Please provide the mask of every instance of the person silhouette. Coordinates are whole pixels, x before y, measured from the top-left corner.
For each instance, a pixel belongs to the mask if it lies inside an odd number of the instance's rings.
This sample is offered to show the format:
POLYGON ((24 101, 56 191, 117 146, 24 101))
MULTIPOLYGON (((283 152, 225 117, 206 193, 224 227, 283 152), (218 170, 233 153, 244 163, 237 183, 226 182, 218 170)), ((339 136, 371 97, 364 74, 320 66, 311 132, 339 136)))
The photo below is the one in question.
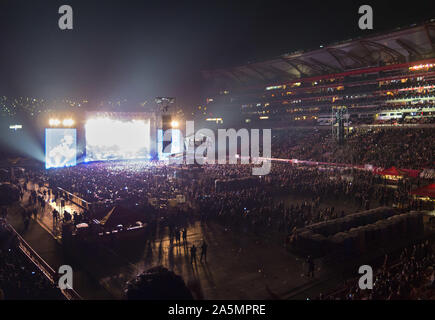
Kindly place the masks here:
POLYGON ((314 278, 314 276, 315 266, 314 261, 311 256, 308 256, 307 260, 308 268, 308 272, 307 276, 313 278, 314 278))
POLYGON ((191 254, 191 265, 193 262, 194 261, 196 265, 196 251, 197 249, 195 245, 193 245, 190 250, 191 254))
POLYGON ((200 261, 202 262, 203 256, 204 258, 205 263, 207 260, 207 250, 208 246, 206 242, 205 241, 204 239, 201 247, 201 252, 200 261))

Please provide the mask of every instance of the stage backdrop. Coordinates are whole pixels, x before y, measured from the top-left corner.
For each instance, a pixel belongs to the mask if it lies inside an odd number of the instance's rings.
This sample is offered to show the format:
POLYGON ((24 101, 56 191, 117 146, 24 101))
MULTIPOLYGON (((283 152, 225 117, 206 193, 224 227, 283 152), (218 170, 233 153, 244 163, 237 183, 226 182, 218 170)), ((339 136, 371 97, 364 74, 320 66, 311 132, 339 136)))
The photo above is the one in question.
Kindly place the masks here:
POLYGON ((149 158, 151 146, 150 127, 150 117, 145 113, 128 113, 106 112, 87 113, 87 119, 85 125, 86 151, 86 161, 116 160, 149 158))
POLYGON ((68 166, 72 166, 76 165, 76 129, 56 128, 46 128, 45 133, 45 147, 46 153, 45 158, 46 168, 63 167, 68 166))

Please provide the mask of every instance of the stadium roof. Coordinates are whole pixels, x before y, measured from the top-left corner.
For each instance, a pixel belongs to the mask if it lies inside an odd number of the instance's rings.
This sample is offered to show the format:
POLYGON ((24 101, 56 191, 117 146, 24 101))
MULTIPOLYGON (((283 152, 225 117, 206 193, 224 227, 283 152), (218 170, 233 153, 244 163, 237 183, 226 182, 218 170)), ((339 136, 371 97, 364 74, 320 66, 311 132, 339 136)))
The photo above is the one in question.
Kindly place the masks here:
POLYGON ((316 50, 302 51, 286 54, 267 60, 254 62, 230 68, 203 71, 203 76, 207 79, 211 79, 224 86, 251 85, 287 81, 302 78, 344 72, 349 70, 414 61, 434 57, 435 47, 435 19, 419 25, 413 25, 403 28, 398 28, 391 32, 369 36, 369 37, 353 39, 324 46, 316 50))

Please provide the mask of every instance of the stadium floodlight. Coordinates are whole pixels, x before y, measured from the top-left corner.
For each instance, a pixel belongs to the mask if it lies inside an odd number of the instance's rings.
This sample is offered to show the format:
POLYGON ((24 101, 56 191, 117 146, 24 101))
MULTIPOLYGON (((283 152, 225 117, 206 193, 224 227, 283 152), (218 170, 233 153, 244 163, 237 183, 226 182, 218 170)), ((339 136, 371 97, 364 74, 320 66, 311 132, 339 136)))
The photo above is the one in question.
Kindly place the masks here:
POLYGON ((10 124, 9 129, 13 130, 17 131, 15 130, 22 129, 22 125, 14 124, 16 125, 11 125, 10 124))
POLYGON ((74 125, 74 120, 72 119, 64 119, 62 123, 63 123, 63 126, 69 127, 74 125))
POLYGON ((52 126, 59 126, 61 122, 59 121, 61 120, 55 119, 50 119, 49 121, 49 125, 52 126))

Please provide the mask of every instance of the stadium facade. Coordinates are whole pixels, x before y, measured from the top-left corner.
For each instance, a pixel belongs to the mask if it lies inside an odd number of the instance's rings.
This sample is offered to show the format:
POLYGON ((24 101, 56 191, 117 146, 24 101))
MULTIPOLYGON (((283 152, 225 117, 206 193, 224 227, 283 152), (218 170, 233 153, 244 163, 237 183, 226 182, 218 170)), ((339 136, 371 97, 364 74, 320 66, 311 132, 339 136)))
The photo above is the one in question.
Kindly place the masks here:
POLYGON ((294 125, 315 124, 326 125, 333 121, 333 110, 344 108, 353 123, 366 123, 392 121, 403 122, 422 121, 433 121, 435 114, 435 19, 425 23, 397 29, 392 32, 360 38, 323 46, 316 50, 295 52, 270 59, 224 69, 203 71, 203 76, 208 82, 206 113, 206 120, 220 123, 233 124, 237 122, 241 124, 267 123, 272 126, 292 123, 294 125))

